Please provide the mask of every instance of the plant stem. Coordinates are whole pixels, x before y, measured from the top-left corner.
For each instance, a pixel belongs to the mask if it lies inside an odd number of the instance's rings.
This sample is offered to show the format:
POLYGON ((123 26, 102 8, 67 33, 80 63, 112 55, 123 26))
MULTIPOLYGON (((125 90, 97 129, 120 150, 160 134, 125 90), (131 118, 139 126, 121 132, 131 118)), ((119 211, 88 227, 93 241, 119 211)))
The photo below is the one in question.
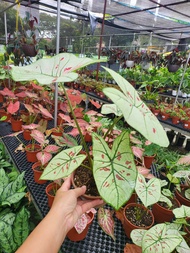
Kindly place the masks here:
POLYGON ((65 88, 63 84, 62 83, 62 87, 64 91, 64 93, 68 102, 69 107, 75 123, 80 135, 81 141, 82 144, 84 148, 87 155, 87 158, 89 162, 90 168, 92 168, 92 160, 90 155, 89 150, 84 139, 84 137, 82 133, 76 117, 73 110, 70 100, 68 96, 65 88))

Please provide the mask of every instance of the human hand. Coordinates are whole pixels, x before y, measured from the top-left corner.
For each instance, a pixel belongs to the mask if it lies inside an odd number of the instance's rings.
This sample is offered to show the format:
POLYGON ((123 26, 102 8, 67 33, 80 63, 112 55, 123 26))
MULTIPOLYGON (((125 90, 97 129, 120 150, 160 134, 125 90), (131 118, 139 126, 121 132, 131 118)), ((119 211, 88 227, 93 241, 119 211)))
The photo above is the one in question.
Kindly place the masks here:
POLYGON ((82 199, 78 198, 86 192, 86 186, 83 186, 79 188, 74 189, 70 189, 71 183, 71 179, 70 177, 65 180, 65 181, 57 192, 52 206, 50 210, 50 212, 55 212, 55 215, 63 216, 62 217, 66 231, 67 232, 75 225, 78 219, 81 215, 95 206, 103 204, 103 200, 99 199, 93 200, 80 200, 82 199))

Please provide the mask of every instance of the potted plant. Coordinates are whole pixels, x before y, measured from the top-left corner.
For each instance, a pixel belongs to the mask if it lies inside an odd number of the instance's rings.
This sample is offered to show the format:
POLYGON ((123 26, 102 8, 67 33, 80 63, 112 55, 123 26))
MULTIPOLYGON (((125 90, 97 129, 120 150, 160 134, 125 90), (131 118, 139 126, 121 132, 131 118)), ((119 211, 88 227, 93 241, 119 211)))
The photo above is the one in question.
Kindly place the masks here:
POLYGON ((142 252, 152 252, 152 250, 159 251, 164 253, 168 253, 172 252, 176 249, 177 252, 188 252, 190 249, 185 240, 184 239, 183 234, 180 234, 183 232, 181 223, 185 221, 183 221, 179 220, 185 218, 189 216, 190 214, 190 210, 188 207, 182 206, 181 207, 174 210, 173 211, 177 220, 172 223, 165 223, 157 224, 152 227, 148 230, 138 229, 133 230, 131 233, 132 242, 142 248, 142 252))
MULTIPOLYGON (((135 166, 134 157, 131 149, 129 135, 128 131, 122 131, 120 135, 114 140, 111 150, 104 139, 110 131, 111 132, 116 122, 123 117, 128 123, 148 139, 162 146, 167 146, 169 143, 165 132, 157 119, 148 108, 141 100, 133 87, 122 77, 114 71, 106 68, 120 87, 122 91, 112 88, 104 88, 104 93, 112 100, 114 104, 103 105, 102 112, 108 114, 111 112, 117 115, 113 125, 110 126, 108 132, 103 137, 93 132, 93 144, 92 149, 93 161, 80 129, 64 86, 62 87, 64 92, 74 120, 79 131, 82 144, 62 151, 52 158, 40 179, 49 179, 53 180, 65 177, 69 175, 79 167, 87 157, 89 163, 87 167, 93 172, 93 176, 100 196, 109 204, 117 210, 129 199, 134 190, 137 176, 137 171, 135 166), (87 155, 79 154, 83 147, 87 155), (126 110, 127 105, 131 110, 126 110), (141 124, 138 120, 142 120, 141 124), (109 188, 105 186, 110 185, 109 188)), ((57 55, 49 59, 42 59, 32 65, 24 67, 13 67, 11 74, 14 80, 29 80, 36 78, 42 84, 49 84, 53 82, 70 81, 78 76, 74 71, 78 68, 91 63, 95 62, 91 59, 85 58, 81 59, 66 53, 57 55), (57 65, 58 69, 52 76, 47 77, 46 73, 47 71, 46 64, 54 69, 57 65), (40 72, 34 76, 35 71, 40 72)))
POLYGON ((143 176, 139 174, 137 178, 136 186, 135 187, 135 191, 137 195, 141 201, 142 204, 136 203, 130 203, 128 204, 123 208, 117 212, 116 213, 117 217, 121 220, 125 232, 128 238, 130 238, 131 231, 136 228, 142 228, 149 229, 154 223, 154 217, 151 211, 148 207, 152 206, 155 203, 160 200, 161 194, 161 187, 160 180, 156 178, 153 178, 146 182, 144 176, 143 176))
POLYGON ((176 72, 181 66, 183 64, 186 62, 186 58, 181 54, 182 53, 177 50, 179 49, 173 49, 171 53, 169 55, 165 56, 166 64, 169 72, 176 72))

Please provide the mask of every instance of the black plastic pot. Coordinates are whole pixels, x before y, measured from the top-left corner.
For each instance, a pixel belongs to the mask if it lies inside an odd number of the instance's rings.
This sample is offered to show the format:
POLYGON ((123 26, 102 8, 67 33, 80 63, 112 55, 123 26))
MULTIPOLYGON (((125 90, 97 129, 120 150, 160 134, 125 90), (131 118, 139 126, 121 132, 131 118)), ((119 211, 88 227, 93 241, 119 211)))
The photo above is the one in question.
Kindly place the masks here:
POLYGON ((186 138, 184 135, 180 135, 176 140, 175 145, 179 147, 182 147, 186 138))
POLYGON ((172 144, 175 136, 176 135, 174 131, 172 129, 171 131, 167 131, 166 133, 170 143, 170 146, 172 144))
POLYGON ((188 151, 190 151, 190 139, 187 139, 186 146, 185 144, 185 149, 188 151))

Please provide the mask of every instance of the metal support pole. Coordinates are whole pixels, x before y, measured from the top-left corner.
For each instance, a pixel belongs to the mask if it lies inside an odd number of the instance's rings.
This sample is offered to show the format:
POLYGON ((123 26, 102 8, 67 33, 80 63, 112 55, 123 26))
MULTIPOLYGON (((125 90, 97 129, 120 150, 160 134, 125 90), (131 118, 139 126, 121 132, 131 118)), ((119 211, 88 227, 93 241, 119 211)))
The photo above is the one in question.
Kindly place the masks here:
MULTIPOLYGON (((105 0, 104 3, 104 5, 103 18, 102 23, 101 32, 99 44, 98 57, 99 60, 100 58, 100 56, 102 44, 102 37, 104 29, 104 25, 105 15, 106 10, 107 0, 105 0)), ((97 69, 96 76, 96 80, 98 80, 98 76, 100 65, 100 63, 97 63, 97 69)))
MULTIPOLYGON (((56 45, 56 54, 59 54, 60 42, 60 11, 61 1, 59 0, 57 2, 57 28, 56 45)), ((57 127, 57 121, 58 105, 58 84, 56 81, 55 86, 54 101, 55 105, 54 114, 54 127, 57 127)))
POLYGON ((6 46, 8 42, 8 38, 7 27, 7 19, 6 12, 4 12, 4 19, 5 33, 5 38, 6 46))

